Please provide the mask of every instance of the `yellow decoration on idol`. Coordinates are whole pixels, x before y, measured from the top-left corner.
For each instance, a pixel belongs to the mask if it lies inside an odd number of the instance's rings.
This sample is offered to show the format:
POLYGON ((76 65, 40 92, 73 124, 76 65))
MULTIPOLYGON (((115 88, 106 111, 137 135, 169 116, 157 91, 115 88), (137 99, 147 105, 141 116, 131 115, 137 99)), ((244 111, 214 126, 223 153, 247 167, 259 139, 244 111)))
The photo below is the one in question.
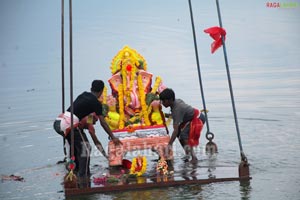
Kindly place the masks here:
POLYGON ((143 156, 139 156, 135 158, 133 158, 130 170, 130 174, 135 174, 133 175, 141 176, 146 172, 147 166, 147 161, 145 156, 141 157, 143 156))
POLYGON ((103 96, 102 102, 103 104, 107 104, 107 87, 105 86, 103 90, 102 96, 103 96))
POLYGON ((111 130, 115 130, 119 128, 119 125, 120 117, 119 113, 115 112, 108 112, 108 117, 107 115, 106 120, 111 130))
POLYGON ((123 90, 123 86, 121 83, 118 88, 118 92, 119 96, 118 101, 119 99, 119 112, 120 116, 119 125, 119 129, 123 129, 125 125, 124 123, 125 119, 124 108, 124 99, 123 90))
POLYGON ((151 108, 149 113, 151 120, 151 124, 154 125, 160 125, 164 124, 164 116, 162 116, 163 114, 161 111, 160 101, 159 100, 155 100, 150 104, 149 108, 151 108))
POLYGON ((126 97, 126 105, 127 107, 130 103, 131 101, 131 92, 136 88, 133 88, 134 82, 136 79, 136 70, 137 72, 136 66, 131 64, 130 60, 128 58, 122 62, 122 68, 121 72, 123 81, 123 91, 126 97))
MULTIPOLYGON (((123 47, 113 59, 110 67, 112 76, 108 81, 112 90, 112 96, 117 100, 116 105, 116 109, 112 109, 109 105, 109 110, 107 120, 112 130, 128 128, 130 126, 135 127, 157 125, 165 124, 164 119, 162 120, 158 110, 148 105, 152 102, 151 95, 157 98, 157 94, 162 90, 163 86, 160 76, 156 77, 153 87, 151 87, 153 73, 146 72, 147 68, 146 60, 135 50, 127 46, 123 47), (151 92, 152 94, 148 96, 151 92)), ((103 101, 108 103, 107 90, 103 94, 103 101)))
POLYGON ((151 91, 151 93, 155 94, 158 89, 159 86, 162 80, 161 81, 161 77, 157 76, 155 82, 155 83, 151 91))
POLYGON ((111 63, 110 70, 111 68, 111 73, 114 74, 121 70, 121 64, 124 59, 130 60, 132 63, 133 64, 139 67, 139 69, 147 70, 147 66, 146 61, 142 55, 141 55, 135 50, 127 46, 125 46, 122 50, 121 49, 113 59, 111 63), (140 62, 144 64, 141 66, 140 62))
POLYGON ((106 97, 106 103, 108 107, 108 112, 106 117, 105 118, 105 119, 109 126, 111 130, 115 130, 119 128, 120 114, 117 112, 116 107, 116 100, 112 95, 108 95, 110 96, 106 97))
POLYGON ((138 84, 139 92, 140 96, 139 94, 142 110, 142 114, 144 121, 144 122, 148 127, 151 124, 149 120, 147 109, 146 101, 145 97, 144 88, 142 83, 142 79, 141 75, 138 75, 138 84))

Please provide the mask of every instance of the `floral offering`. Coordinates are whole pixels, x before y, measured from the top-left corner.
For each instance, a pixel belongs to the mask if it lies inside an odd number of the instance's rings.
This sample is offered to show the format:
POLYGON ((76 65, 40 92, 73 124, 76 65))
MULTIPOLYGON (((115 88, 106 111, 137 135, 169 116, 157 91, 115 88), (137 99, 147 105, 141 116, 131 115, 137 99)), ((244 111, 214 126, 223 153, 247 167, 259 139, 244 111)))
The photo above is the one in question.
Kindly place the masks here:
POLYGON ((143 156, 139 156, 135 158, 133 158, 130 170, 130 174, 136 175, 137 176, 141 176, 146 172, 147 166, 147 161, 145 156, 141 157, 143 156))
POLYGON ((156 171, 161 174, 166 175, 168 174, 168 165, 166 161, 162 158, 158 161, 156 169, 156 171))

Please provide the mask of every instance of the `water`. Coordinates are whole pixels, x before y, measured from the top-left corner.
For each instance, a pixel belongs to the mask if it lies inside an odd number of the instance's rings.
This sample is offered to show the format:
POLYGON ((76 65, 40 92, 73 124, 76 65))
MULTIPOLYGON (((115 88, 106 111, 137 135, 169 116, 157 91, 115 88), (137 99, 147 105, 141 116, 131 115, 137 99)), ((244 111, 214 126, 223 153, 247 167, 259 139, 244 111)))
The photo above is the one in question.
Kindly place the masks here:
MULTIPOLYGON (((267 1, 248 1, 230 2, 220 1, 223 25, 227 32, 226 44, 243 147, 249 161, 252 179, 249 185, 241 185, 237 182, 222 183, 199 186, 188 186, 108 194, 97 194, 84 197, 84 199, 276 199, 299 199, 300 193, 299 153, 300 147, 299 126, 300 112, 300 48, 298 44, 299 38, 299 2, 295 8, 270 8, 266 6, 267 1)), ((0 90, 1 94, 0 107, 0 146, 1 156, 0 173, 5 175, 16 174, 25 178, 26 182, 12 182, 8 181, 0 183, 0 199, 65 199, 61 182, 65 172, 64 166, 54 164, 63 157, 62 139, 52 131, 52 121, 61 110, 60 67, 61 63, 60 24, 60 1, 30 0, 26 1, 2 0, 0 4, 1 45, 0 52, 0 90)), ((196 107, 202 107, 190 21, 188 1, 179 0, 125 1, 118 0, 108 1, 100 1, 92 0, 85 2, 73 0, 73 33, 74 97, 85 90, 89 90, 91 80, 96 78, 106 80, 111 76, 109 68, 112 57, 124 46, 129 45, 143 55, 148 63, 148 70, 157 76, 161 76, 165 84, 175 90, 177 97, 196 107)), ((210 53, 211 38, 202 31, 207 28, 218 25, 217 10, 214 2, 193 1, 194 18, 206 105, 209 111, 209 124, 219 148, 219 153, 216 159, 218 165, 238 166, 239 162, 239 149, 233 117, 222 49, 213 54, 210 53)), ((99 167, 107 167, 103 157, 92 156, 92 171, 96 173, 99 167)), ((66 3, 66 25, 65 65, 69 67, 67 7, 66 3)), ((199 149, 200 165, 205 165, 203 150, 206 143, 204 131, 199 149)), ((103 144, 107 145, 107 136, 98 124, 96 130, 103 144)), ((67 69, 66 76, 66 106, 69 106, 69 74, 67 69)), ((178 156, 174 161, 179 168, 182 162, 178 156)))

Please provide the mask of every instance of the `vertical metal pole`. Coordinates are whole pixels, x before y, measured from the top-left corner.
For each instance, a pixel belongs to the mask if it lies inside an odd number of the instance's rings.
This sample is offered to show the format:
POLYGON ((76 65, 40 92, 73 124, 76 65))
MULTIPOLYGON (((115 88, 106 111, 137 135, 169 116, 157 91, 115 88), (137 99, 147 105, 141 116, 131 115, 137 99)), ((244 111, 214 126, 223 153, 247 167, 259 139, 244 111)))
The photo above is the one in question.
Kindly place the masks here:
POLYGON ((74 129, 73 120, 74 122, 73 115, 74 111, 73 106, 73 63, 72 38, 72 0, 69 0, 69 24, 70 44, 70 96, 71 114, 71 150, 71 155, 73 158, 74 154, 74 129))
MULTIPOLYGON (((64 73, 64 0, 61 0, 61 34, 61 55, 62 59, 61 62, 61 72, 62 78, 61 76, 62 86, 62 113, 66 112, 65 111, 65 93, 64 76, 65 76, 64 73)), ((65 145, 66 144, 66 140, 67 139, 63 138, 63 149, 65 157, 64 160, 65 162, 66 160, 67 153, 65 145)))
MULTIPOLYGON (((190 12, 191 22, 193 33, 194 44, 195 52, 197 67, 198 75, 199 79, 200 89, 202 97, 202 102, 204 110, 206 111, 206 106, 205 101, 203 88, 202 83, 201 73, 199 60, 197 46, 196 36, 195 31, 193 15, 192 9, 191 0, 189 0, 189 6, 190 12)), ((207 112, 205 112, 206 121, 207 131, 208 133, 209 131, 209 124, 207 114, 207 112)))
POLYGON ((217 145, 212 141, 214 137, 214 135, 211 131, 210 133, 207 111, 206 107, 204 94, 202 81, 201 74, 200 65, 199 61, 197 44, 195 30, 193 15, 192 8, 191 0, 189 0, 189 4, 190 12, 191 22, 193 33, 194 43, 196 60, 197 64, 198 75, 199 79, 200 88, 201 92, 202 100, 203 107, 205 111, 205 118, 207 130, 206 135, 206 139, 210 141, 206 144, 206 151, 210 153, 216 153, 218 150, 217 145))
MULTIPOLYGON (((226 68, 228 81, 230 92, 232 105, 234 117, 236 127, 237 135, 239 143, 240 152, 241 154, 242 160, 247 160, 247 159, 243 151, 243 149, 240 134, 239 128, 238 121, 235 104, 233 92, 232 86, 230 73, 228 61, 227 56, 225 41, 223 34, 222 36, 222 40, 224 57, 225 61, 226 68)), ((216 4, 218 13, 219 23, 220 27, 222 28, 221 12, 220 11, 219 1, 217 0, 216 0, 216 4)))
POLYGON ((61 10, 62 8, 61 13, 61 54, 62 58, 61 63, 61 68, 62 74, 61 72, 62 78, 61 76, 62 84, 62 113, 66 112, 65 111, 65 93, 64 78, 65 74, 64 76, 64 0, 61 0, 61 10))

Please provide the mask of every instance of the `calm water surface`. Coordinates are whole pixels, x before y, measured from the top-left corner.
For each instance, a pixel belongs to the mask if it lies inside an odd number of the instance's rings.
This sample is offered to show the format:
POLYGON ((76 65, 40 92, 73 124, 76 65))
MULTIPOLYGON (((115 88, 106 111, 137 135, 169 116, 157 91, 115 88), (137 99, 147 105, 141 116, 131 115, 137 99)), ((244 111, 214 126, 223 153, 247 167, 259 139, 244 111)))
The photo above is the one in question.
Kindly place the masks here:
MULTIPOLYGON (((108 194, 99 194, 82 197, 76 199, 219 199, 277 199, 300 199, 300 174, 299 170, 300 130, 300 48, 298 44, 300 39, 299 0, 294 8, 270 8, 266 6, 267 1, 257 0, 237 2, 220 0, 223 24, 227 32, 226 44, 243 147, 249 161, 252 179, 248 185, 236 182, 212 184, 200 186, 188 186, 108 194)), ((60 1, 32 0, 1 0, 0 5, 0 77, 0 112, 0 149, 1 153, 0 174, 6 175, 15 174, 25 178, 26 182, 0 182, 0 199, 65 199, 61 183, 65 172, 64 166, 54 164, 63 157, 62 139, 52 131, 52 121, 61 110, 61 84, 60 1)), ((123 46, 128 45, 143 55, 148 63, 148 71, 163 78, 165 84, 176 91, 177 97, 196 107, 203 108, 202 104, 191 29, 188 2, 183 0, 105 1, 85 1, 73 0, 73 48, 74 70, 74 96, 89 88, 92 79, 102 79, 106 81, 110 76, 109 66, 112 58, 123 46)), ((219 148, 219 154, 213 158, 216 166, 239 166, 239 149, 233 117, 222 49, 213 54, 210 53, 211 38, 202 31, 207 28, 218 25, 217 11, 214 1, 193 1, 194 16, 206 106, 209 111, 209 124, 219 148)), ((103 157, 92 155, 92 171, 96 173, 108 166, 103 157)), ((206 141, 203 130, 199 152, 200 166, 205 166, 209 161, 203 151, 206 141)), ((175 159, 175 166, 180 172, 182 163, 180 158, 182 151, 177 142, 176 146, 178 155, 175 159)), ((97 125, 98 136, 105 146, 108 142, 105 132, 97 125)), ((68 28, 65 29, 66 41, 65 65, 69 67, 68 40, 68 28)), ((66 81, 66 103, 69 107, 69 82, 66 81)), ((67 70, 66 80, 70 76, 67 70)), ((66 16, 66 28, 68 24, 66 16)))

